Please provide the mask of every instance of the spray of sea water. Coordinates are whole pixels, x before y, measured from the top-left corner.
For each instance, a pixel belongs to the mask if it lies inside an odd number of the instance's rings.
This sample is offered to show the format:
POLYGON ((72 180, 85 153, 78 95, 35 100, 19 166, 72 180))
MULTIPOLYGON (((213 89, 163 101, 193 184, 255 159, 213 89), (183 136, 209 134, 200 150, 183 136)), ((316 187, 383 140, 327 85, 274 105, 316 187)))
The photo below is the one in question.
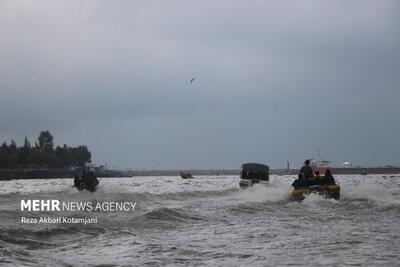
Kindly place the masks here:
POLYGON ((317 195, 311 195, 302 202, 291 202, 290 195, 292 176, 272 176, 269 186, 258 185, 246 190, 239 189, 237 176, 212 176, 196 177, 192 180, 184 180, 178 177, 148 177, 101 179, 98 191, 94 193, 80 192, 71 187, 72 182, 68 179, 13 181, 3 181, 0 190, 0 266, 185 266, 204 265, 231 266, 268 266, 305 265, 312 266, 373 265, 400 266, 400 177, 387 178, 379 175, 371 176, 341 176, 337 178, 342 188, 340 202, 317 195), (92 202, 137 202, 134 212, 69 212, 67 216, 97 216, 98 224, 20 224, 21 216, 54 216, 53 212, 20 212, 20 199, 57 199, 61 201, 92 202))

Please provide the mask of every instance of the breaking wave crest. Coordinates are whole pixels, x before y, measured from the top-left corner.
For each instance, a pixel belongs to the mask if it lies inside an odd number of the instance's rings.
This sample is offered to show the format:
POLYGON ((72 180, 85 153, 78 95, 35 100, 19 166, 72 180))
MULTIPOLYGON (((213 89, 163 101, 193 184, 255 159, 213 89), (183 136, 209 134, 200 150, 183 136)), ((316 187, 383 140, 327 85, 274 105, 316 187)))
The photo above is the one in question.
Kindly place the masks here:
POLYGON ((251 188, 241 191, 235 195, 236 199, 243 202, 287 202, 289 199, 291 187, 286 182, 275 179, 268 184, 269 185, 257 184, 251 188))
POLYGON ((360 183, 355 186, 351 187, 342 187, 342 201, 366 201, 373 202, 377 204, 386 205, 400 205, 400 200, 389 188, 382 185, 376 182, 367 182, 363 183, 360 183))

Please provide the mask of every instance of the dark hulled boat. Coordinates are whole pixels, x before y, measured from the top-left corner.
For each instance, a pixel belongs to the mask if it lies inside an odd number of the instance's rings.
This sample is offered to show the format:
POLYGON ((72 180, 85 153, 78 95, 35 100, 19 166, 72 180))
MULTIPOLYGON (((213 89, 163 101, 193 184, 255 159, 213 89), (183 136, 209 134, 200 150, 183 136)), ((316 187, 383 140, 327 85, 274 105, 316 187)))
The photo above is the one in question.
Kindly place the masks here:
POLYGON ((180 174, 181 178, 186 179, 192 179, 193 177, 191 173, 187 172, 182 172, 181 170, 180 174))
POLYGON ((246 188, 250 187, 254 184, 259 183, 267 183, 269 180, 269 168, 267 165, 256 163, 244 163, 246 164, 242 164, 241 176, 240 177, 241 179, 239 183, 240 188, 246 188))

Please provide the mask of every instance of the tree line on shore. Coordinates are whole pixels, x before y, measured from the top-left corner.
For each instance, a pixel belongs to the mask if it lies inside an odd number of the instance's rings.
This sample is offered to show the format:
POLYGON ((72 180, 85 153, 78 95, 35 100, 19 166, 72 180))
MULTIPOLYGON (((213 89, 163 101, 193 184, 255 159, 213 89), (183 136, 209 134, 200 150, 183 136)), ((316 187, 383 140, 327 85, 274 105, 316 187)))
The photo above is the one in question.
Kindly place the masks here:
POLYGON ((23 145, 18 147, 15 141, 12 139, 9 145, 5 140, 0 147, 0 169, 38 168, 58 168, 83 167, 86 163, 91 161, 91 154, 86 145, 82 145, 75 147, 71 147, 66 145, 54 147, 53 138, 49 131, 41 131, 34 146, 31 146, 30 142, 26 136, 23 145))

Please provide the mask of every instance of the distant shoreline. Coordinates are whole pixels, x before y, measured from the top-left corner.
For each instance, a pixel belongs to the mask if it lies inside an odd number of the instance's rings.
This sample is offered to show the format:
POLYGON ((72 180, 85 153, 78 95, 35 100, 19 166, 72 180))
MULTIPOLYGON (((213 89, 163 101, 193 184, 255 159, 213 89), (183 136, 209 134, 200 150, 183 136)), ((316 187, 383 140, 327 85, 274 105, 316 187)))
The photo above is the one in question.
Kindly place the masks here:
MULTIPOLYGON (((81 174, 81 171, 77 170, 61 169, 0 169, 0 180, 26 179, 41 179, 64 178, 73 178, 77 175, 81 174)), ((118 171, 107 171, 103 172, 95 173, 99 177, 121 177, 122 172, 118 171)))
MULTIPOLYGON (((212 170, 145 170, 141 171, 137 170, 124 172, 130 176, 179 176, 179 171, 190 172, 193 176, 200 175, 240 175, 240 169, 220 170, 210 169, 212 170)), ((351 174, 353 175, 366 173, 367 174, 400 174, 400 167, 372 167, 366 168, 358 167, 356 168, 330 168, 333 174, 351 174)), ((271 169, 270 172, 271 175, 295 175, 299 173, 299 169, 290 169, 289 171, 286 169, 271 169)))
MULTIPOLYGON (((221 170, 211 169, 209 170, 137 170, 125 171, 113 170, 101 172, 97 172, 96 176, 100 178, 125 177, 150 176, 179 176, 179 171, 190 172, 193 176, 210 175, 240 175, 240 169, 223 169, 221 170)), ((9 169, 0 170, 0 180, 21 179, 41 179, 64 178, 72 178, 80 172, 76 170, 56 169, 17 169, 13 170, 9 169)), ((358 167, 356 168, 330 168, 334 175, 342 175, 349 174, 353 175, 360 174, 400 174, 400 167, 372 167, 366 168, 358 167)), ((270 169, 270 175, 296 175, 299 170, 297 169, 290 169, 289 171, 286 169, 270 169)))

